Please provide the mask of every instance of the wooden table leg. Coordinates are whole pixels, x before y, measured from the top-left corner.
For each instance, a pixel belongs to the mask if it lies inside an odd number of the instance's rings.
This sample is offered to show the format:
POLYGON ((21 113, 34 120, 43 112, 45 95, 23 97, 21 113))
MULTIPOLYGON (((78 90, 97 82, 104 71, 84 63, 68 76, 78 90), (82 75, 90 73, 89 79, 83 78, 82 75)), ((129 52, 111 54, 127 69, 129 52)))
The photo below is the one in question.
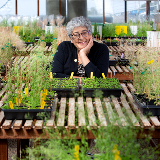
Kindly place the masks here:
POLYGON ((21 155, 22 160, 23 158, 28 159, 26 157, 30 156, 28 155, 30 154, 26 153, 26 150, 29 146, 29 139, 21 139, 21 152, 22 150, 21 155))
POLYGON ((8 160, 8 144, 7 139, 0 139, 0 160, 8 160))
POLYGON ((20 146, 21 140, 19 138, 17 141, 17 158, 21 159, 20 158, 20 146))
POLYGON ((157 148, 158 154, 158 159, 160 159, 160 139, 158 139, 158 150, 157 148))

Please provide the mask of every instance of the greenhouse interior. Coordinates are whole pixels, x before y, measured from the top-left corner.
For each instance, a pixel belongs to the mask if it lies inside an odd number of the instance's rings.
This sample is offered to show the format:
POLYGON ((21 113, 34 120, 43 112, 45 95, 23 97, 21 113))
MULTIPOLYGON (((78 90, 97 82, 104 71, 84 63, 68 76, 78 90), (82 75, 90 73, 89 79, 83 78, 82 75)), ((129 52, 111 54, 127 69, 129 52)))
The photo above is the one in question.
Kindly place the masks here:
POLYGON ((0 160, 115 160, 160 160, 160 59, 160 4, 159 0, 1 0, 0 3, 0 160))

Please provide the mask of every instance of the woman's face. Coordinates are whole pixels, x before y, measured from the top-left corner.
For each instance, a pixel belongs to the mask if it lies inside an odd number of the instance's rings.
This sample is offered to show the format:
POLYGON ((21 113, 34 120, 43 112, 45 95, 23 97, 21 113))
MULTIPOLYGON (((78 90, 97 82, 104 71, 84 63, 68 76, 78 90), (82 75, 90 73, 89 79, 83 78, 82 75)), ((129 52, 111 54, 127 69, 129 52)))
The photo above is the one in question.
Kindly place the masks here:
POLYGON ((88 31, 86 27, 77 27, 73 29, 71 42, 76 46, 78 50, 80 50, 86 47, 90 40, 90 39, 92 36, 91 32, 88 31))

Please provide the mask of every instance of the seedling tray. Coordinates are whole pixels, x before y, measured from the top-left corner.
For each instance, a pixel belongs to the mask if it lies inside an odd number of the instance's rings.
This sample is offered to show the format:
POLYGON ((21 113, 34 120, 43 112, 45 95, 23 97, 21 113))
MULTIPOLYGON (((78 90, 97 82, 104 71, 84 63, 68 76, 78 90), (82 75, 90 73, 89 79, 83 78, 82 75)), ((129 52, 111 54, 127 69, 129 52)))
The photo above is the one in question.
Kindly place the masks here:
POLYGON ((94 79, 83 79, 82 82, 82 88, 84 97, 98 97, 100 96, 107 97, 112 95, 116 97, 120 97, 121 95, 121 91, 123 90, 118 80, 119 79, 113 78, 109 78, 105 79, 101 78, 98 78, 94 79))
POLYGON ((98 94, 100 90, 101 91, 103 92, 102 95, 104 97, 108 97, 112 95, 116 97, 120 97, 121 95, 121 93, 122 89, 107 89, 99 88, 93 89, 83 88, 82 91, 83 89, 84 97, 92 97, 92 98, 96 96, 96 91, 98 94))
POLYGON ((141 112, 145 115, 160 116, 160 105, 156 105, 155 102, 155 100, 152 100, 148 101, 150 100, 146 98, 145 94, 133 94, 132 92, 133 99, 134 97, 135 102, 139 108, 141 112))
POLYGON ((64 97, 68 98, 71 97, 75 97, 75 93, 76 95, 79 91, 79 87, 76 89, 64 89, 56 88, 52 88, 52 90, 56 91, 58 99, 59 98, 64 97))
MULTIPOLYGON (((31 120, 37 119, 37 120, 46 118, 50 118, 51 116, 51 112, 53 109, 51 106, 50 109, 46 108, 48 109, 2 109, 3 113, 4 111, 5 119, 10 120, 15 120, 13 119, 22 120, 26 120, 33 119, 31 120), (40 113, 44 113, 43 114, 42 118, 40 115, 39 117, 40 113)), ((22 107, 21 105, 19 108, 22 107)), ((40 106, 38 107, 40 108, 40 106)))
POLYGON ((119 42, 106 42, 104 43, 108 46, 119 46, 120 45, 119 42))
POLYGON ((57 79, 61 81, 58 82, 58 86, 55 88, 53 88, 51 89, 57 93, 57 97, 59 98, 64 97, 68 98, 71 97, 75 97, 75 94, 79 93, 79 78, 78 80, 75 88, 71 88, 74 86, 69 87, 68 88, 66 83, 66 88, 62 88, 60 87, 61 85, 62 80, 64 80, 62 77, 61 79, 57 79))
POLYGON ((16 120, 14 119, 21 120, 28 120, 32 119, 30 120, 38 119, 36 120, 46 119, 44 118, 50 119, 51 115, 51 111, 53 111, 53 109, 55 106, 55 101, 54 99, 51 103, 51 100, 49 104, 47 101, 48 106, 47 107, 46 105, 44 109, 40 109, 40 106, 37 106, 38 109, 20 109, 24 106, 19 106, 19 109, 2 109, 2 110, 4 113, 5 119, 10 120, 16 120))
POLYGON ((118 61, 116 59, 114 60, 109 60, 109 66, 115 66, 116 65, 118 61))

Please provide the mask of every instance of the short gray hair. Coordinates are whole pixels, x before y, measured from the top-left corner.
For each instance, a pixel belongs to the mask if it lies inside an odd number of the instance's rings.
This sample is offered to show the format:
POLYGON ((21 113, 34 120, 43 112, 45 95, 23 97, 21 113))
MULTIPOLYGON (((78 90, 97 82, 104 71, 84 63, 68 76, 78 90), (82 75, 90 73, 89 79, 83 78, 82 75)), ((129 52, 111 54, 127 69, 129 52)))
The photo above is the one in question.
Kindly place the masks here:
POLYGON ((89 30, 87 31, 92 31, 92 24, 90 20, 89 19, 82 16, 78 17, 77 17, 70 19, 72 20, 68 22, 66 28, 68 36, 70 36, 71 35, 74 28, 77 27, 85 27, 89 30))

